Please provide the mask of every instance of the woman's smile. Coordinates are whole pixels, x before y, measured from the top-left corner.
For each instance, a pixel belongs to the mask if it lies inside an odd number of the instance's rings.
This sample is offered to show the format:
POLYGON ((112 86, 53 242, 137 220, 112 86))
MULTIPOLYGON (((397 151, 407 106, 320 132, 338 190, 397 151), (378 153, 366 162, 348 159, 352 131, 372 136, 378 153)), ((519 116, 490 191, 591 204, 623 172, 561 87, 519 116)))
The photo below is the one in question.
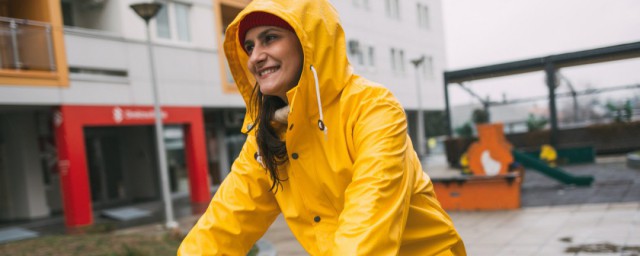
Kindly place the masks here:
POLYGON ((263 79, 267 77, 267 75, 271 74, 279 70, 279 66, 275 66, 277 67, 273 67, 265 68, 261 69, 258 71, 259 77, 263 79))
POLYGON ((247 67, 256 79, 261 92, 265 95, 277 96, 281 98, 286 102, 286 92, 298 84, 302 69, 303 58, 302 49, 298 38, 295 33, 289 30, 274 26, 257 26, 247 31, 244 43, 244 48, 249 56, 247 67))

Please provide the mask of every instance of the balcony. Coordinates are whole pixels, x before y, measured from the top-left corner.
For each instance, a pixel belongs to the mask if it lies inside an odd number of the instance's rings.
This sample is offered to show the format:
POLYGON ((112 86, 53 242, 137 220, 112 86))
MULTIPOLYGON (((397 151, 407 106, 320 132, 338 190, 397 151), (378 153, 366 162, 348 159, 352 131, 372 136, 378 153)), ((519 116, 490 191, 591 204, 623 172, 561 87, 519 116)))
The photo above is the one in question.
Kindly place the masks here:
POLYGON ((0 17, 0 68, 3 71, 39 71, 54 72, 57 70, 52 36, 53 37, 51 25, 47 23, 21 19, 16 19, 4 17, 0 17))

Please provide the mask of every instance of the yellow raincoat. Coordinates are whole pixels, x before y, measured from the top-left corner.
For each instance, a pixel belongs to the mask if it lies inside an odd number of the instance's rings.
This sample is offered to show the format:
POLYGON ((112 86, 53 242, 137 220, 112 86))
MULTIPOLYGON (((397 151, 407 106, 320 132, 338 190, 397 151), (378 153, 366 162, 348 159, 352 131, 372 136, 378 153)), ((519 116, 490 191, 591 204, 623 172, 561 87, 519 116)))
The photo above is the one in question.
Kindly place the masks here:
POLYGON ((464 246, 450 219, 437 202, 430 178, 424 173, 407 133, 406 116, 402 107, 388 89, 354 74, 346 56, 345 38, 336 10, 325 0, 302 1, 296 0, 253 0, 227 28, 224 49, 235 81, 248 106, 255 81, 246 66, 248 57, 238 42, 238 23, 248 14, 255 11, 264 11, 279 16, 293 27, 302 45, 304 56, 303 71, 298 85, 287 93, 290 109, 285 137, 289 161, 278 170, 282 178, 286 179, 276 193, 270 191, 272 180, 259 161, 254 131, 248 128, 252 127, 254 117, 247 114, 242 130, 249 135, 240 154, 203 215, 184 240, 179 250, 178 255, 244 255, 269 227, 278 215, 282 213, 292 232, 306 251, 313 255, 466 255, 464 246), (326 125, 326 129, 319 125, 320 120, 326 125))

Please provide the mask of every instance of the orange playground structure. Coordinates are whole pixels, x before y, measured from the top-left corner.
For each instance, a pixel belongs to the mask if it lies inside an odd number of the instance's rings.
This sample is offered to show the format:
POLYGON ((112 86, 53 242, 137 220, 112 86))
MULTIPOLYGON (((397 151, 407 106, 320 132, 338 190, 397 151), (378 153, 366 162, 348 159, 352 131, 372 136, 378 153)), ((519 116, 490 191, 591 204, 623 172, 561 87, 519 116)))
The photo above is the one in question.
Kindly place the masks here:
POLYGON ((442 179, 434 179, 434 189, 443 208, 447 210, 495 210, 516 209, 520 207, 520 190, 524 173, 522 168, 514 167, 514 158, 512 154, 512 146, 505 138, 502 124, 498 123, 490 124, 477 124, 479 139, 471 145, 467 151, 467 156, 468 168, 472 175, 468 175, 442 179))

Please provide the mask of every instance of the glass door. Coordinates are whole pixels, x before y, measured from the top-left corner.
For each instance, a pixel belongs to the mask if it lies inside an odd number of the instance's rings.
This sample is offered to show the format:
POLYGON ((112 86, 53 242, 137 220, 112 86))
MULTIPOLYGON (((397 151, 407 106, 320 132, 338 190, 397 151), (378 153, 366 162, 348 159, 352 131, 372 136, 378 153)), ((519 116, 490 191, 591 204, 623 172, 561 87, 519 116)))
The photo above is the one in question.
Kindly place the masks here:
POLYGON ((87 160, 93 204, 97 208, 107 207, 120 204, 125 203, 127 198, 126 187, 124 181, 120 146, 121 142, 115 130, 118 128, 85 128, 85 135, 87 160))

